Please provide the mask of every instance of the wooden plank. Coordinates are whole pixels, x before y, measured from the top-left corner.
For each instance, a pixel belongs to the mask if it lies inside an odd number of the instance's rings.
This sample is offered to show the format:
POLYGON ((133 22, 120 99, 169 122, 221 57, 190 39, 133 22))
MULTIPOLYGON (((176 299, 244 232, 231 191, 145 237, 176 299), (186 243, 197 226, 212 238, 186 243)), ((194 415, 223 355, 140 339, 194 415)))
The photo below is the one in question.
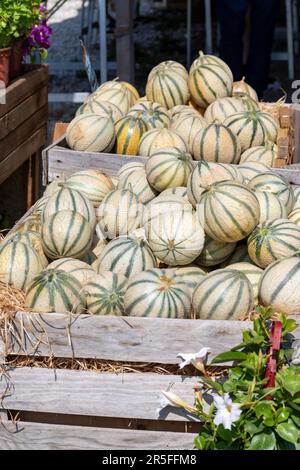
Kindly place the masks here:
POLYGON ((16 425, 10 422, 4 427, 0 425, 0 449, 5 450, 102 450, 149 450, 153 449, 168 450, 192 450, 194 447, 194 435, 189 433, 162 432, 152 431, 100 428, 44 424, 38 423, 20 422, 16 425))
MULTIPOLYGON (((31 117, 25 121, 13 132, 8 135, 2 143, 2 150, 0 156, 0 162, 2 161, 19 146, 31 135, 35 133, 40 128, 47 124, 48 108, 47 104, 41 108, 31 117)), ((28 158, 33 152, 31 151, 29 155, 27 153, 26 158, 28 158)))
POLYGON ((300 164, 294 164, 285 167, 279 168, 274 168, 275 171, 285 178, 290 183, 296 185, 300 185, 300 164))
POLYGON ((279 115, 280 127, 284 129, 290 129, 290 128, 292 124, 292 107, 289 105, 282 105, 279 110, 279 115))
POLYGON ((162 391, 169 390, 179 396, 187 403, 193 406, 195 398, 193 388, 197 382, 197 378, 193 377, 169 375, 162 375, 151 373, 132 373, 120 374, 70 370, 22 367, 11 370, 6 373, 8 379, 0 381, 0 394, 2 408, 9 410, 16 410, 65 414, 101 417, 177 421, 198 421, 198 418, 188 413, 183 409, 169 406, 158 414, 162 391))
POLYGON ((26 99, 40 89, 45 86, 47 86, 48 78, 48 67, 45 65, 39 65, 37 66, 25 66, 25 71, 29 69, 29 71, 17 79, 7 88, 6 93, 6 104, 0 106, 0 118, 6 114, 20 103, 26 99))
MULTIPOLYGON (((200 320, 187 320, 102 316, 56 314, 58 313, 42 314, 25 314, 20 312, 16 315, 6 341, 7 354, 25 355, 50 356, 66 358, 84 358, 126 362, 145 362, 163 364, 176 364, 181 361, 175 357, 180 352, 197 352, 203 347, 210 347, 212 357, 233 347, 240 343, 243 329, 252 328, 252 322, 200 320)), ((294 335, 300 339, 300 328, 294 335)))
POLYGON ((300 104, 293 104, 292 109, 293 114, 292 121, 293 125, 292 125, 294 137, 294 141, 293 143, 294 147, 293 152, 293 163, 300 163, 300 104))
POLYGON ((29 97, 0 119, 0 141, 6 137, 10 133, 16 130, 20 125, 34 114, 41 108, 47 105, 48 99, 48 91, 47 87, 43 87, 31 96, 29 97))
MULTIPOLYGON (((48 160, 48 183, 59 177, 63 173, 67 177, 76 172, 86 168, 91 169, 100 169, 108 175, 114 176, 124 164, 137 161, 141 162, 145 162, 148 158, 137 156, 128 156, 112 154, 83 152, 77 152, 62 148, 63 147, 53 146, 49 152, 46 148, 44 155, 43 161, 48 160)), ((45 162, 44 164, 44 173, 45 171, 45 162)))
POLYGON ((47 136, 47 128, 45 124, 42 128, 40 128, 35 132, 28 138, 22 143, 11 153, 2 161, 0 161, 0 184, 6 180, 10 176, 28 159, 30 155, 46 144, 47 136))

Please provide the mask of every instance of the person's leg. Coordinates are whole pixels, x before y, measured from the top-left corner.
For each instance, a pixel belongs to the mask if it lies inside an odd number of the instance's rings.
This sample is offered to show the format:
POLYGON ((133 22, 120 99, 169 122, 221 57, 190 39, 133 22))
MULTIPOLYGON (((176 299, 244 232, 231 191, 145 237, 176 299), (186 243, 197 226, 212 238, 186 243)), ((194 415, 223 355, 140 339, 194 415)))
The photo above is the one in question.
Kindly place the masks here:
POLYGON ((273 40, 276 20, 280 4, 280 0, 251 0, 251 35, 249 56, 247 64, 246 81, 255 88, 259 96, 262 96, 268 84, 268 77, 270 65, 273 40))
POLYGON ((243 37, 245 29, 245 21, 249 0, 217 0, 216 4, 217 6, 217 14, 220 25, 221 40, 220 43, 220 56, 230 67, 233 73, 235 80, 240 80, 243 75, 243 37))

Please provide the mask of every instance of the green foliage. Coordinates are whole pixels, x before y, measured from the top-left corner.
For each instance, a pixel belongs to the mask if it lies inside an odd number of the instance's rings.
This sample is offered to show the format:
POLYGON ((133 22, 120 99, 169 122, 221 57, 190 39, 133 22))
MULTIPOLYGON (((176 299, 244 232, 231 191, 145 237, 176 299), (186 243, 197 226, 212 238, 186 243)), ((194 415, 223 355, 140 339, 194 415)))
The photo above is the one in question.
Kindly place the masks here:
POLYGON ((283 314, 279 318, 282 324, 281 350, 277 360, 277 370, 275 388, 266 388, 265 370, 268 358, 267 354, 270 344, 270 331, 271 319, 274 313, 270 308, 258 308, 259 318, 254 321, 253 330, 243 332, 243 341, 230 351, 219 355, 212 360, 213 364, 230 362, 234 361, 235 366, 230 369, 225 380, 218 382, 206 377, 201 378, 204 389, 211 390, 216 395, 231 398, 234 406, 242 411, 231 423, 230 429, 225 429, 223 425, 214 422, 218 408, 214 402, 207 411, 201 398, 197 402, 197 407, 200 419, 205 423, 195 441, 196 449, 203 450, 237 449, 244 450, 300 450, 300 368, 289 364, 293 353, 289 346, 288 335, 294 331, 298 326, 294 320, 288 319, 283 314))
POLYGON ((38 10, 39 2, 31 0, 1 0, 0 5, 0 48, 10 47, 20 38, 28 34, 32 25, 34 24, 38 10), (35 6, 37 10, 33 10, 35 6))

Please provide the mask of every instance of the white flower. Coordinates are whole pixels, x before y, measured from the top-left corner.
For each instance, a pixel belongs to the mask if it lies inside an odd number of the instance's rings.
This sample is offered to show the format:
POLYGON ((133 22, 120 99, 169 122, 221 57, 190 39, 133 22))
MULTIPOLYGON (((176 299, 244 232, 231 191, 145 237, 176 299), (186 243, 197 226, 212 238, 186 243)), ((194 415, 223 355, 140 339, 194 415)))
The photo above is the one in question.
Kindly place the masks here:
POLYGON ((158 409, 157 407, 157 413, 160 414, 160 413, 165 407, 170 406, 186 409, 185 410, 192 413, 197 411, 196 409, 185 402, 178 396, 175 394, 171 392, 167 391, 162 391, 162 396, 160 399, 160 405, 158 409))
POLYGON ((190 364, 194 365, 196 368, 199 363, 203 366, 203 362, 207 359, 207 355, 210 353, 211 349, 212 348, 208 348, 204 347, 199 352, 195 353, 180 353, 176 356, 180 358, 181 358, 183 362, 179 365, 180 370, 181 369, 190 364))
POLYGON ((233 422, 238 421, 242 412, 240 408, 240 404, 234 404, 228 393, 226 393, 223 397, 218 395, 214 395, 214 404, 217 410, 214 420, 214 424, 218 425, 223 424, 224 428, 230 430, 233 422))

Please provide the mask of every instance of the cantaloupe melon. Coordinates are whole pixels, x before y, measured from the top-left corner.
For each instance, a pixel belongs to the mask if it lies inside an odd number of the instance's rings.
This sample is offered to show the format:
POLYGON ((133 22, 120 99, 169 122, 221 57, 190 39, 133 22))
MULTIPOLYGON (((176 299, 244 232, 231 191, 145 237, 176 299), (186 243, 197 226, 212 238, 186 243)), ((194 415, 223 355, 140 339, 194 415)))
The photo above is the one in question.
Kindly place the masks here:
POLYGON ((118 106, 111 102, 101 100, 96 97, 89 100, 85 103, 79 107, 76 113, 76 117, 83 114, 96 114, 100 116, 105 116, 111 119, 114 123, 123 117, 123 113, 118 106))
POLYGON ((189 114, 184 112, 183 115, 176 118, 172 120, 170 128, 175 130, 183 139, 189 152, 191 153, 193 148, 193 143, 198 132, 207 126, 207 121, 199 115, 193 113, 189 114))
POLYGON ((248 250, 250 258, 254 261, 254 263, 262 268, 265 268, 278 259, 289 257, 294 255, 294 253, 300 250, 300 227, 287 219, 277 219, 275 220, 267 221, 256 228, 248 238, 248 250))
POLYGON ((189 153, 181 151, 181 150, 175 147, 165 147, 154 152, 146 162, 145 169, 148 181, 150 185, 160 192, 168 188, 179 186, 185 186, 193 169, 192 157, 189 153))
POLYGON ((259 283, 263 273, 262 269, 250 263, 244 262, 238 262, 240 263, 229 264, 228 269, 232 270, 236 270, 246 275, 252 286, 254 294, 254 301, 256 305, 258 303, 258 299, 259 283))
POLYGON ((85 196, 92 203, 94 207, 97 207, 108 193, 114 189, 114 185, 110 177, 105 174, 101 171, 92 169, 88 169, 86 170, 82 170, 75 173, 68 178, 66 182, 66 186, 70 188, 78 191, 85 196))
POLYGON ((187 148, 184 139, 175 131, 171 129, 167 129, 154 129, 147 132, 143 135, 140 141, 139 146, 138 155, 146 157, 151 156, 153 152, 154 152, 165 147, 176 147, 181 150, 186 152, 187 148))
POLYGON ((241 147, 239 141, 234 133, 228 128, 221 124, 213 123, 198 132, 194 139, 192 149, 192 154, 196 160, 203 160, 220 163, 227 163, 236 164, 239 162, 241 153, 241 147))
POLYGON ((205 243, 202 251, 200 255, 195 262, 201 266, 207 267, 214 266, 220 264, 226 260, 234 251, 236 247, 236 243, 231 243, 219 242, 210 238, 206 236, 205 239, 205 243))
POLYGON ((88 264, 83 261, 77 259, 69 258, 63 258, 54 261, 48 265, 47 269, 56 270, 60 270, 72 275, 77 279, 82 287, 88 282, 95 278, 96 273, 92 267, 88 264))
POLYGON ((276 194, 268 192, 259 191, 255 191, 255 194, 258 200, 260 207, 260 218, 259 223, 261 224, 267 221, 282 218, 287 218, 288 215, 286 207, 276 194))
POLYGON ((270 167, 274 167, 278 156, 278 147, 275 143, 271 142, 267 142, 264 146, 260 146, 252 147, 244 152, 241 156, 241 163, 246 162, 259 162, 270 167))
POLYGON ((124 303, 124 298, 126 291, 128 281, 126 277, 120 274, 104 271, 100 274, 96 275, 95 278, 85 285, 84 290, 86 298, 87 312, 93 315, 110 315, 119 316, 124 315, 125 306, 124 303))
POLYGON ((66 132, 66 138, 68 146, 73 150, 77 151, 98 152, 110 152, 114 145, 116 137, 113 122, 109 117, 101 116, 94 114, 82 114, 73 119, 69 125, 66 132))
POLYGON ((245 111, 246 109, 245 105, 244 105, 243 101, 238 98, 232 97, 227 97, 218 99, 208 106, 205 112, 204 117, 208 123, 215 123, 213 122, 223 123, 227 117, 231 116, 234 114, 245 111))
POLYGON ((127 315, 131 316, 165 318, 187 318, 189 314, 191 302, 188 286, 183 283, 181 277, 178 278, 173 270, 169 269, 150 269, 142 272, 130 279, 125 296, 125 307, 127 315))
POLYGON ((227 268, 221 270, 217 270, 206 275, 196 288, 194 292, 192 302, 194 314, 197 318, 211 320, 244 320, 254 307, 254 296, 253 289, 246 275, 241 272, 227 268))
POLYGON ((130 168, 128 168, 122 172, 118 184, 117 189, 127 189, 133 192, 137 196, 141 203, 146 203, 154 199, 158 192, 152 187, 147 179, 146 172, 144 165, 138 167, 133 163, 132 165, 130 162, 130 168))
POLYGON ((140 117, 147 125, 149 129, 169 127, 171 119, 170 115, 167 109, 158 103, 156 103, 149 101, 145 101, 134 106, 129 110, 128 114, 136 117, 140 117))
POLYGON ((288 214, 290 213, 293 207, 294 203, 294 194, 290 184, 281 176, 272 172, 268 172, 256 176, 248 182, 248 186, 255 191, 259 190, 260 191, 270 192, 276 195, 283 203, 286 207, 288 214))
POLYGON ((122 155, 138 155, 139 144, 142 137, 148 130, 148 126, 142 118, 134 116, 127 115, 116 122, 115 126, 116 136, 116 153, 122 155))
POLYGON ((264 164, 257 162, 243 162, 245 163, 240 163, 238 167, 239 172, 243 175, 245 182, 247 183, 251 180, 256 176, 260 174, 265 173, 272 171, 270 167, 269 167, 264 164))
POLYGON ((256 92, 253 87, 252 87, 245 81, 245 77, 243 77, 242 80, 234 82, 233 85, 233 95, 236 93, 243 93, 248 95, 253 99, 257 101, 258 101, 258 96, 256 92))

